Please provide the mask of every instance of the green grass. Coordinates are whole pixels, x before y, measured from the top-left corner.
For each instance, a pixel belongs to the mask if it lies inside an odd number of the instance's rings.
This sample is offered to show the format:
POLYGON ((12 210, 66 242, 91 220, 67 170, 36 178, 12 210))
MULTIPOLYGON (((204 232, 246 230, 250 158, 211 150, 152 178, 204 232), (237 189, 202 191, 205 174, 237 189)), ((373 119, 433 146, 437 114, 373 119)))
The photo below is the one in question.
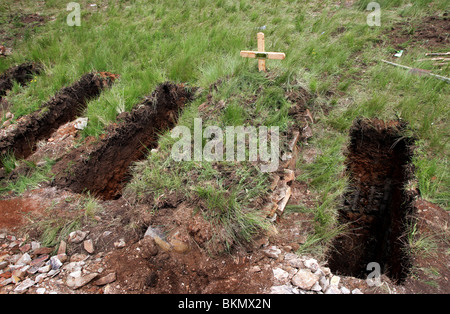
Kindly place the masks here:
MULTIPOLYGON (((356 1, 351 7, 332 1, 302 1, 288 0, 264 1, 242 0, 238 2, 197 0, 185 2, 177 0, 153 1, 136 0, 99 2, 97 11, 89 10, 90 1, 80 0, 82 14, 81 27, 69 27, 66 23, 66 2, 57 0, 44 2, 7 0, 0 10, 1 28, 14 35, 7 22, 18 24, 14 14, 20 8, 23 13, 41 13, 56 18, 22 39, 16 39, 12 57, 0 59, 0 72, 14 64, 29 60, 43 63, 45 71, 25 88, 18 86, 5 98, 14 105, 11 109, 16 119, 35 110, 63 87, 71 84, 85 73, 93 70, 114 72, 121 76, 119 81, 88 104, 85 114, 90 120, 83 136, 99 136, 108 124, 115 122, 118 112, 128 111, 160 83, 166 80, 186 83, 203 89, 198 98, 183 114, 179 123, 193 129, 193 118, 198 117, 197 107, 206 100, 206 94, 212 84, 221 82, 212 93, 214 102, 224 100, 225 108, 205 121, 205 125, 278 125, 283 132, 292 124, 286 113, 290 106, 282 92, 291 86, 302 85, 313 94, 315 119, 313 145, 319 147, 321 153, 312 165, 298 165, 303 173, 300 179, 309 183, 317 198, 315 221, 316 233, 309 243, 326 242, 331 236, 329 231, 335 220, 335 209, 346 184, 343 176, 343 155, 349 128, 357 117, 392 119, 400 118, 410 123, 409 133, 418 139, 414 162, 418 184, 423 197, 433 201, 448 209, 450 178, 448 169, 449 133, 449 84, 427 76, 420 77, 379 62, 390 58, 396 49, 390 40, 392 26, 401 21, 405 30, 411 30, 426 16, 448 13, 448 0, 395 1, 379 0, 382 10, 381 27, 370 27, 366 24, 368 0, 356 1), (267 65, 270 73, 267 77, 256 72, 256 60, 240 58, 239 50, 256 49, 256 32, 265 24, 266 51, 284 51, 288 57, 282 61, 268 60, 267 65)), ((137 165, 133 171, 139 175, 129 185, 136 198, 158 197, 168 191, 189 195, 193 193, 188 187, 191 183, 201 191, 200 181, 214 180, 219 188, 218 195, 205 192, 204 199, 224 198, 223 187, 219 184, 223 175, 214 168, 214 164, 187 162, 174 166, 168 158, 171 145, 176 141, 166 134, 160 140, 160 153, 137 165)), ((405 44, 407 53, 397 62, 414 67, 426 66, 416 61, 429 49, 425 46, 405 44)), ((449 67, 440 69, 427 65, 427 69, 445 76, 450 76, 449 67)), ((241 200, 230 208, 243 210, 245 201, 241 200)), ((233 188, 227 192, 237 193, 233 188)))

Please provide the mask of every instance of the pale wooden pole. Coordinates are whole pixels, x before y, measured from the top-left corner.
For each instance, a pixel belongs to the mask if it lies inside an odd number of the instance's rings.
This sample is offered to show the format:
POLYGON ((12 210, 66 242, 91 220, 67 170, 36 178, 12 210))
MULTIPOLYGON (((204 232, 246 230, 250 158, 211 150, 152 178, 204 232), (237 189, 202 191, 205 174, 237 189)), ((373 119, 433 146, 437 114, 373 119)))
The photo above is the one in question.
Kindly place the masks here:
MULTIPOLYGON (((264 33, 260 32, 257 34, 257 38, 258 52, 265 52, 265 46, 264 33)), ((265 59, 258 59, 258 67, 260 72, 263 71, 265 72, 266 70, 265 63, 265 59)))

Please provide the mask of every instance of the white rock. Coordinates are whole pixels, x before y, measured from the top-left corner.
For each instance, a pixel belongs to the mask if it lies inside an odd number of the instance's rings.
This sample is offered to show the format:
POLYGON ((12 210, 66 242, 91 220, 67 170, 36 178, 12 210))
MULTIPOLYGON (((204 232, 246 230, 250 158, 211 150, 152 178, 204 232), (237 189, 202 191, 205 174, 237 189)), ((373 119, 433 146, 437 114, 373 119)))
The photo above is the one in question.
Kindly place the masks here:
POLYGON ((69 234, 69 242, 77 244, 80 243, 86 238, 87 234, 87 233, 80 230, 76 230, 78 231, 74 231, 69 234))
POLYGON ((280 268, 274 268, 273 271, 273 273, 275 281, 276 284, 281 285, 285 284, 289 282, 289 273, 284 270, 280 268))
POLYGON ((16 265, 27 265, 31 262, 31 258, 29 254, 28 253, 24 253, 15 264, 16 265))
POLYGON ((285 261, 287 261, 287 264, 293 267, 298 268, 304 268, 304 265, 300 257, 295 254, 291 253, 287 253, 285 256, 285 261))
POLYGON ((271 287, 271 289, 270 293, 273 294, 296 294, 299 292, 294 291, 293 287, 292 287, 288 285, 283 285, 279 286, 275 286, 271 287))
POLYGON ((320 282, 316 282, 312 288, 311 287, 311 291, 315 291, 318 292, 322 290, 322 288, 319 283, 320 282))
POLYGON ((80 277, 76 278, 69 276, 68 277, 66 283, 66 285, 70 288, 75 290, 76 289, 80 288, 88 283, 98 276, 98 273, 93 273, 80 277))
POLYGON ((300 269, 292 279, 292 284, 304 290, 310 290, 315 284, 319 279, 319 277, 311 272, 309 269, 300 269))
POLYGON ((114 242, 115 249, 116 248, 122 248, 126 246, 125 240, 122 238, 120 239, 119 240, 119 241, 114 242))
POLYGON ((340 289, 343 295, 344 294, 350 294, 351 293, 349 289, 343 286, 340 288, 340 289))
POLYGON ((46 290, 46 288, 38 288, 36 291, 37 294, 44 294, 46 290))
POLYGON ((304 265, 313 272, 315 272, 319 269, 319 265, 317 261, 318 260, 313 259, 309 259, 304 261, 304 265))
POLYGON ((279 250, 276 246, 272 246, 272 247, 265 249, 262 252, 267 256, 271 258, 278 259, 279 255, 282 253, 280 249, 279 250))
POLYGON ((354 290, 353 289, 351 293, 354 294, 363 294, 360 289, 356 288, 354 290))
POLYGON ((71 272, 69 275, 70 277, 77 278, 81 277, 82 273, 82 271, 80 270, 76 270, 78 271, 71 272))
POLYGON ((14 289, 15 292, 22 293, 26 291, 29 288, 35 284, 35 281, 29 278, 27 278, 14 289))
POLYGON ((340 277, 335 275, 335 276, 332 277, 330 281, 330 285, 333 286, 338 287, 340 281, 340 277))
POLYGON ((320 278, 319 283, 321 285, 322 289, 322 291, 326 291, 328 288, 330 284, 329 285, 329 280, 324 276, 320 278))
POLYGON ((325 294, 341 294, 341 290, 339 290, 336 286, 332 285, 330 285, 330 286, 325 292, 325 294))
POLYGON ((82 129, 86 128, 88 122, 88 118, 80 118, 76 119, 74 123, 74 127, 79 130, 84 130, 82 129))
POLYGON ((49 265, 51 265, 51 269, 54 270, 58 270, 63 264, 59 259, 57 256, 52 256, 49 261, 49 265))

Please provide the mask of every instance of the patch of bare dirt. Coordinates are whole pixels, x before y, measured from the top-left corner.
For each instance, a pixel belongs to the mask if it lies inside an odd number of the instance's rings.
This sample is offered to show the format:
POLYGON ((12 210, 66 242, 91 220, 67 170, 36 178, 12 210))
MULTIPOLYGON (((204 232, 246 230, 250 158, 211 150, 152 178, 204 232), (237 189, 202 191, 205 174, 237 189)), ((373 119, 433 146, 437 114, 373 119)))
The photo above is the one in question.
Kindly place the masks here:
POLYGON ((404 22, 394 25, 390 32, 386 35, 389 37, 389 41, 393 44, 396 49, 403 49, 408 46, 414 46, 421 45, 431 49, 444 49, 449 47, 450 41, 450 24, 448 14, 441 17, 433 16, 424 18, 424 19, 416 24, 411 23, 410 21, 404 22))

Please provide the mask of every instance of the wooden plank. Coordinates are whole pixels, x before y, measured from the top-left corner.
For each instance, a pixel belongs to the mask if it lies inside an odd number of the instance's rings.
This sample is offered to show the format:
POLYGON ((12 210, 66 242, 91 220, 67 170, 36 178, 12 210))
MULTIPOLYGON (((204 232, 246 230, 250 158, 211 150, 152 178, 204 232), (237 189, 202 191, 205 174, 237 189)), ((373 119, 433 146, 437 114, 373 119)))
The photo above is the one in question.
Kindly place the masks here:
MULTIPOLYGON (((261 53, 261 52, 265 52, 265 46, 264 33, 261 32, 257 34, 258 52, 261 53)), ((266 71, 265 62, 265 57, 264 59, 260 58, 258 58, 258 65, 259 71, 266 71)))
MULTIPOLYGON (((285 58, 285 53, 273 52, 266 52, 264 53, 266 57, 265 59, 280 60, 286 59, 285 58)), ((253 58, 257 58, 257 54, 260 54, 260 52, 252 51, 241 51, 240 54, 241 57, 253 58)))

